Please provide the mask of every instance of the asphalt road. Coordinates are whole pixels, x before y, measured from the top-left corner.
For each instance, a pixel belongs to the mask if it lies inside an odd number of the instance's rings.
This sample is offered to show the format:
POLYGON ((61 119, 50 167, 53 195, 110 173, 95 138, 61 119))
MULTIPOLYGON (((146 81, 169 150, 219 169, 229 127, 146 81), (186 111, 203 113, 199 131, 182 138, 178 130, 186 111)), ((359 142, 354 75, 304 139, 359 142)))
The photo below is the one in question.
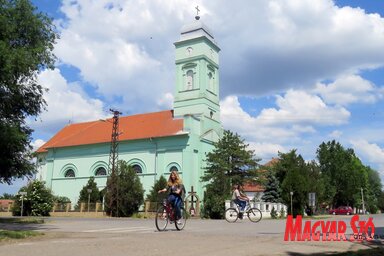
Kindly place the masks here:
MULTIPOLYGON (((194 219, 188 220, 186 227, 183 231, 177 231, 174 226, 169 226, 166 232, 158 232, 155 227, 153 219, 109 218, 90 219, 82 218, 47 218, 44 224, 31 224, 25 225, 0 223, 0 229, 26 229, 43 231, 45 235, 41 238, 1 244, 0 249, 1 255, 24 256, 35 256, 53 255, 57 256, 72 255, 93 256, 104 255, 168 255, 179 254, 184 256, 191 255, 259 255, 313 255, 317 253, 328 253, 369 248, 384 241, 379 239, 373 242, 327 241, 284 241, 286 220, 263 220, 258 223, 252 223, 247 220, 239 221, 235 223, 228 223, 224 220, 206 220, 194 219)), ((381 232, 384 236, 384 215, 372 215, 376 233, 381 232)), ((323 220, 328 221, 335 220, 350 223, 351 216, 336 216, 323 220)), ((346 233, 352 233, 349 225, 346 233)), ((367 216, 359 218, 365 220, 367 216)))

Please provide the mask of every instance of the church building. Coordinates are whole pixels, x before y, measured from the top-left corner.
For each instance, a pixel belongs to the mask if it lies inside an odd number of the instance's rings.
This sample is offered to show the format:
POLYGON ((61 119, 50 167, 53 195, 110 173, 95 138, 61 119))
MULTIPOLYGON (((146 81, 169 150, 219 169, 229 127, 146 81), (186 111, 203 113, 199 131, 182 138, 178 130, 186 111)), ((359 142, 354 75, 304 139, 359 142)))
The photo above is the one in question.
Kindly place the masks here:
MULTIPOLYGON (((119 141, 118 152, 119 160, 124 160, 135 169, 140 178, 146 193, 150 191, 156 180, 163 176, 167 179, 172 170, 177 170, 183 180, 187 193, 192 188, 202 200, 204 187, 200 180, 204 172, 206 164, 205 159, 208 152, 212 151, 214 143, 222 136, 223 130, 220 120, 219 91, 219 48, 210 30, 197 17, 192 23, 184 26, 181 31, 180 39, 175 44, 175 57, 176 79, 173 109, 157 112, 119 117, 119 141)), ((46 186, 52 189, 54 195, 68 197, 75 205, 79 197, 79 192, 87 183, 92 175, 100 190, 106 186, 111 143, 112 119, 70 124, 63 128, 47 142, 37 150, 39 170, 37 178, 46 182, 46 186)))

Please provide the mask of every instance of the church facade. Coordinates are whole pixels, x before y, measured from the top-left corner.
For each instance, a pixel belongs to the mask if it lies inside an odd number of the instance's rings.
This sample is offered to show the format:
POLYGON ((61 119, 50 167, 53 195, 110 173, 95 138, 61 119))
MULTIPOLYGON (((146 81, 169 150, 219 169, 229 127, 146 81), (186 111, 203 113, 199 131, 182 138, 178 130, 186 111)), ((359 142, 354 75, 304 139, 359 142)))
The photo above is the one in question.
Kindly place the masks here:
MULTIPOLYGON (((223 131, 220 119, 219 92, 219 48, 211 32, 200 20, 196 19, 193 23, 184 26, 181 31, 180 39, 175 44, 175 57, 176 81, 173 110, 119 117, 119 145, 118 150, 119 160, 124 160, 135 169, 147 194, 156 181, 163 175, 167 180, 171 170, 177 170, 182 178, 187 191, 191 191, 192 186, 200 199, 202 199, 204 187, 200 180, 206 167, 205 158, 207 153, 212 151, 214 142, 218 141, 223 131)), ((77 203, 80 191, 87 183, 89 178, 93 176, 100 190, 106 186, 111 141, 112 119, 70 124, 63 128, 46 143, 37 150, 37 154, 39 170, 37 178, 46 182, 47 187, 51 188, 55 195, 68 197, 72 203, 77 203)))

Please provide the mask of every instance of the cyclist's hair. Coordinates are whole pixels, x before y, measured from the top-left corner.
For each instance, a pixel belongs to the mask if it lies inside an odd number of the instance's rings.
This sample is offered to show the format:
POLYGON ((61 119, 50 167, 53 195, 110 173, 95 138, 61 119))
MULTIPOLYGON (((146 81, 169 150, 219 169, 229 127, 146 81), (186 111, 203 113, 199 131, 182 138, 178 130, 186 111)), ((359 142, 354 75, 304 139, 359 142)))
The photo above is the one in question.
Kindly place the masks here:
POLYGON ((182 184, 182 180, 179 176, 177 171, 172 171, 169 177, 167 184, 169 186, 176 185, 180 185, 182 184), (175 174, 176 179, 175 180, 173 183, 171 177, 172 174, 175 174))

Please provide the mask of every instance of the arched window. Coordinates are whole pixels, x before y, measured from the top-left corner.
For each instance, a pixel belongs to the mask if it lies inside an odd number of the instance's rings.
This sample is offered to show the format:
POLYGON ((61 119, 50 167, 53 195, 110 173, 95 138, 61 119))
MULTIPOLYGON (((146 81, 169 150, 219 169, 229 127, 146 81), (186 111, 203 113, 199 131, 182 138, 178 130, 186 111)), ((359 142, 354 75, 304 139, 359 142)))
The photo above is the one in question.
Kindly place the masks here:
POLYGON ((178 172, 179 171, 177 167, 176 166, 173 166, 170 168, 170 172, 174 172, 172 171, 178 172))
POLYGON ((104 167, 101 167, 97 168, 97 169, 95 173, 95 176, 103 176, 107 175, 107 172, 105 168, 104 167))
POLYGON ((131 167, 135 170, 136 173, 142 173, 142 169, 140 165, 136 164, 131 167))
POLYGON ((214 86, 214 81, 213 76, 211 72, 209 72, 208 75, 208 81, 209 79, 208 84, 208 89, 213 92, 214 86))
POLYGON ((68 169, 65 173, 65 175, 64 175, 66 178, 71 177, 75 177, 75 173, 73 169, 68 169))
POLYGON ((188 70, 186 74, 186 89, 188 90, 192 90, 194 85, 193 86, 194 80, 193 82, 194 78, 193 75, 194 77, 194 75, 192 70, 188 70))

